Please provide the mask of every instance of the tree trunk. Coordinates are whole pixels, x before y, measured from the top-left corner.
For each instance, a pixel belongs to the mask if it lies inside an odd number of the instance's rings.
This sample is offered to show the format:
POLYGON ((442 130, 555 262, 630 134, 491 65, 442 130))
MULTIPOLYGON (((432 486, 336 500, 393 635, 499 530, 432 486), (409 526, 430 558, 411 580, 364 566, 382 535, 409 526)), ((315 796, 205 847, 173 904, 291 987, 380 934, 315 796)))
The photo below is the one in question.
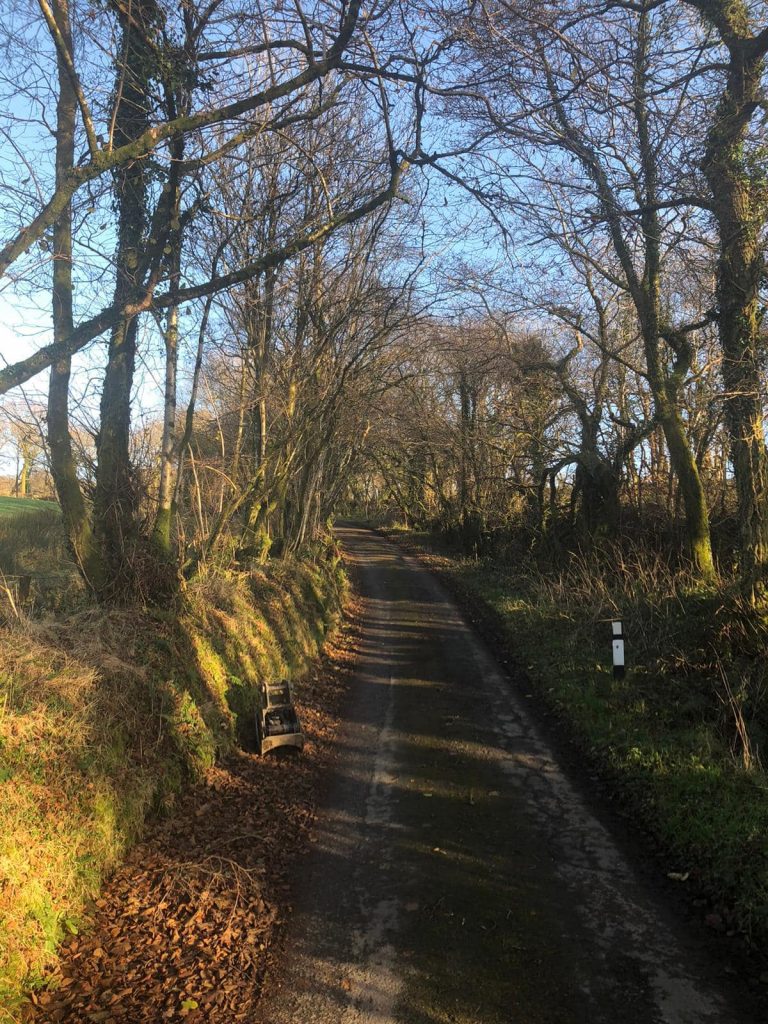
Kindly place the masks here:
MULTIPOLYGON (((168 309, 164 334, 165 354, 165 375, 163 432, 161 444, 158 492, 158 504, 153 531, 153 543, 164 560, 170 560, 173 553, 173 539, 172 534, 175 509, 176 479, 178 464, 177 415, 177 388, 179 345, 179 301, 174 301, 168 309)), ((171 180, 168 184, 174 194, 171 206, 171 229, 168 243, 172 251, 170 257, 170 289, 177 294, 180 282, 181 266, 182 234, 180 220, 180 189, 176 174, 172 171, 171 180)), ((183 157, 183 143, 180 139, 173 145, 174 169, 183 157)))
MULTIPOLYGON (((88 511, 79 481, 71 442, 69 412, 69 388, 72 359, 66 358, 52 364, 50 375, 47 412, 47 430, 51 470, 70 546, 85 581, 96 590, 103 583, 103 566, 94 542, 88 511)), ((53 229, 53 272, 52 311, 54 343, 59 343, 73 332, 72 237, 71 202, 67 204, 53 229)), ((56 148, 56 180, 57 187, 74 165, 77 101, 75 89, 62 54, 58 53, 58 86, 56 148)), ((65 45, 71 54, 72 46, 68 0, 58 0, 53 8, 56 24, 65 45)))
POLYGON ((172 531, 175 488, 174 470, 176 465, 177 370, 178 366, 178 325, 179 309, 175 304, 169 309, 164 336, 166 355, 163 431, 160 456, 160 467, 158 487, 158 506, 153 531, 153 540, 158 550, 164 557, 169 558, 173 551, 172 531))
MULTIPOLYGON (((99 541, 107 574, 101 594, 104 599, 121 600, 133 598, 139 583, 135 563, 139 541, 138 499, 130 457, 131 394, 134 376, 138 327, 138 318, 124 314, 111 331, 107 366, 101 400, 101 426, 97 446, 98 457, 94 503, 94 530, 99 541)), ((123 65, 118 74, 115 122, 115 147, 129 143, 149 127, 148 93, 152 56, 142 37, 144 33, 150 36, 154 3, 138 3, 132 10, 131 18, 123 17, 123 65)), ((136 275, 142 262, 144 233, 147 225, 147 187, 145 164, 139 160, 115 172, 115 190, 119 210, 114 305, 125 310, 136 293, 136 275)))
POLYGON ((23 451, 22 458, 21 467, 18 480, 17 491, 17 496, 21 498, 28 498, 29 485, 30 461, 27 454, 23 451))
POLYGON ((576 523, 577 532, 583 538, 591 540, 600 535, 614 535, 619 516, 619 497, 620 473, 608 462, 597 453, 593 453, 593 457, 584 457, 577 468, 574 486, 580 492, 581 498, 576 523))
POLYGON ((715 576, 707 502, 693 452, 680 411, 680 391, 691 365, 691 350, 686 336, 680 331, 668 330, 664 336, 675 356, 673 368, 669 369, 660 355, 662 329, 660 305, 662 265, 660 248, 661 228, 657 206, 658 186, 657 150, 651 138, 647 94, 647 67, 651 30, 647 12, 643 12, 638 21, 638 37, 635 63, 634 104, 643 176, 645 206, 640 218, 645 244, 645 257, 642 281, 629 274, 640 319, 646 356, 649 383, 653 394, 656 417, 663 428, 673 470, 679 482, 686 524, 686 538, 691 559, 698 575, 706 580, 715 576))
POLYGON ((713 18, 729 50, 730 58, 726 83, 708 134, 706 152, 702 166, 710 186, 714 214, 719 228, 719 252, 717 278, 718 325, 723 357, 722 367, 725 395, 725 420, 728 427, 739 510, 742 573, 753 595, 764 590, 768 556, 768 459, 765 443, 763 407, 763 363, 765 343, 761 337, 762 315, 759 292, 764 265, 761 236, 768 208, 768 191, 763 180, 764 168, 750 167, 743 151, 751 118, 763 97, 761 86, 765 65, 765 44, 756 47, 757 40, 737 34, 747 18, 744 3, 717 4, 713 18))
POLYGON ((714 564, 712 552, 709 519, 706 497, 683 421, 676 408, 659 417, 667 444, 674 473, 679 483, 686 525, 686 538, 691 559, 699 575, 706 579, 714 576, 714 564))

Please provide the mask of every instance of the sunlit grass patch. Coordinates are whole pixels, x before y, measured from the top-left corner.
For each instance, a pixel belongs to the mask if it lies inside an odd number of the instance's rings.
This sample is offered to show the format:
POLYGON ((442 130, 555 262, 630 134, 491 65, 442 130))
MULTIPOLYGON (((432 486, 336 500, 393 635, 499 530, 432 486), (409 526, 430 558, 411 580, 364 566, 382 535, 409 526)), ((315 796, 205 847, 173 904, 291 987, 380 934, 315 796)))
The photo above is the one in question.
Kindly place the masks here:
POLYGON ((59 505, 55 502, 32 498, 20 498, 5 496, 0 498, 0 519, 15 517, 21 514, 41 512, 59 512, 59 505))

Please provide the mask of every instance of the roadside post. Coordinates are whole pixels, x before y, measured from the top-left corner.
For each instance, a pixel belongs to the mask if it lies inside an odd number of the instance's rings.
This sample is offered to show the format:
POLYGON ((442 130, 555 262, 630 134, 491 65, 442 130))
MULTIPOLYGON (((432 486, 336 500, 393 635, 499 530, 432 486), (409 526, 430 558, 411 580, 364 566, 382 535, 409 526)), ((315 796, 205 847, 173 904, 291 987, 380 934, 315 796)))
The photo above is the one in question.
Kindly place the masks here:
POLYGON ((622 620, 616 619, 611 619, 612 635, 612 645, 613 673, 614 679, 620 680, 625 677, 625 650, 623 628, 623 624, 622 620))

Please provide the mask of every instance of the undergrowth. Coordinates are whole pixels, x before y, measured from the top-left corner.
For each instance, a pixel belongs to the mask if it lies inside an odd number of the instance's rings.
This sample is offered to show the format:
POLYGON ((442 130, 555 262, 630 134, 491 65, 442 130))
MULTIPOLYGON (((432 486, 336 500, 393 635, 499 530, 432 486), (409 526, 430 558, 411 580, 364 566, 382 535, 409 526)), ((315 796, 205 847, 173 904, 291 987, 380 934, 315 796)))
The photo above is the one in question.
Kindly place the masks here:
POLYGON ((57 945, 67 933, 77 930, 89 900, 97 894, 103 876, 114 868, 140 832, 147 813, 167 806, 184 781, 198 776, 237 743, 249 742, 257 680, 300 676, 318 653, 342 602, 344 579, 335 559, 319 559, 313 563, 285 562, 247 573, 206 572, 190 585, 175 607, 165 610, 107 611, 91 608, 54 620, 18 618, 0 631, 0 1020, 14 1021, 23 989, 39 985, 54 961, 57 945))
POLYGON ((768 686, 764 651, 768 648, 768 623, 721 583, 704 588, 687 573, 642 550, 611 549, 571 558, 563 568, 546 571, 534 563, 513 565, 456 557, 426 535, 411 534, 403 541, 425 555, 507 649, 583 751, 612 783, 614 793, 657 842, 674 876, 709 899, 709 921, 716 927, 741 933, 762 950, 768 949, 768 780, 760 757, 768 748, 768 686), (610 619, 623 619, 628 670, 623 681, 612 678, 610 619))

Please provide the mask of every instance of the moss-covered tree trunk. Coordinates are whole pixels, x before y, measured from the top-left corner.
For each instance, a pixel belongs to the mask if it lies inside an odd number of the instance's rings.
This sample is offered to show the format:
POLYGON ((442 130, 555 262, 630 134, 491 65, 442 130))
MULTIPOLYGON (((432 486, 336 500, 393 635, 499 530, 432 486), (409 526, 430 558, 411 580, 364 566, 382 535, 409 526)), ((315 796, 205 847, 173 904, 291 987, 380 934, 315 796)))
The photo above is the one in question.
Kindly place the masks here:
POLYGON ((662 266, 660 242, 662 230, 658 212, 659 189, 656 145, 651 136, 647 76, 652 28, 647 12, 643 12, 638 21, 634 85, 634 108, 643 175, 644 205, 640 220, 645 244, 645 260, 642 280, 635 285, 636 303, 640 317, 647 363, 648 379, 653 393, 656 418, 661 424, 669 452, 671 465, 678 481, 683 505, 689 554, 697 573, 706 580, 715 574, 707 500, 696 463, 695 456, 680 411, 680 392, 691 366, 691 349, 686 337, 681 331, 663 330, 660 301, 662 266), (662 334, 675 355, 673 367, 669 370, 660 352, 662 334))
POLYGON ((673 407, 658 414, 669 450, 672 467, 679 484, 686 527, 686 540, 692 562, 698 574, 705 579, 711 578, 715 572, 712 550, 708 506, 703 486, 683 420, 677 407, 673 407))
MULTIPOLYGON (((160 454, 157 507, 153 529, 153 543, 162 560, 170 561, 174 551, 173 532, 179 452, 177 416, 177 391, 179 348, 179 303, 175 298, 167 312, 163 335, 165 348, 165 375, 163 429, 160 454)), ((170 289, 176 296, 180 285, 182 238, 181 215, 181 192, 177 169, 183 157, 183 140, 175 140, 172 146, 173 162, 168 188, 171 198, 169 203, 170 213, 170 227, 167 246, 171 250, 168 261, 170 289)))
POLYGON ((765 343, 759 291, 765 264, 761 241, 768 211, 768 192, 764 169, 746 153, 751 119, 765 98, 762 88, 768 42, 768 30, 753 31, 749 5, 740 0, 695 0, 691 3, 716 27, 730 55, 725 82, 708 134, 703 169, 710 187, 712 207, 719 231, 717 302, 725 408, 738 501, 742 573, 751 596, 765 595, 768 564, 768 466, 763 408, 765 343))
POLYGON ((153 530, 153 540, 158 551, 164 558, 170 558, 173 551, 173 527, 175 486, 176 443, 178 346, 179 334, 178 330, 179 312, 178 305, 173 304, 167 313, 164 340, 166 356, 163 432, 161 445, 158 487, 157 510, 153 530))
MULTIPOLYGON (((114 305, 124 311, 110 334, 107 365, 101 399, 101 423, 97 446, 98 457, 94 501, 94 530, 99 542, 106 573, 100 596, 111 601, 134 597, 139 581, 136 570, 139 550, 138 498, 130 455, 131 398, 134 375, 139 321, 126 311, 137 294, 147 225, 147 181, 145 160, 138 159, 114 172, 114 188, 118 212, 118 232, 115 262, 116 278, 114 305)), ((134 140, 150 127, 149 97, 153 60, 148 41, 152 35, 155 4, 144 1, 133 5, 129 13, 119 8, 123 34, 122 65, 119 69, 115 89, 115 146, 120 147, 134 140)))

